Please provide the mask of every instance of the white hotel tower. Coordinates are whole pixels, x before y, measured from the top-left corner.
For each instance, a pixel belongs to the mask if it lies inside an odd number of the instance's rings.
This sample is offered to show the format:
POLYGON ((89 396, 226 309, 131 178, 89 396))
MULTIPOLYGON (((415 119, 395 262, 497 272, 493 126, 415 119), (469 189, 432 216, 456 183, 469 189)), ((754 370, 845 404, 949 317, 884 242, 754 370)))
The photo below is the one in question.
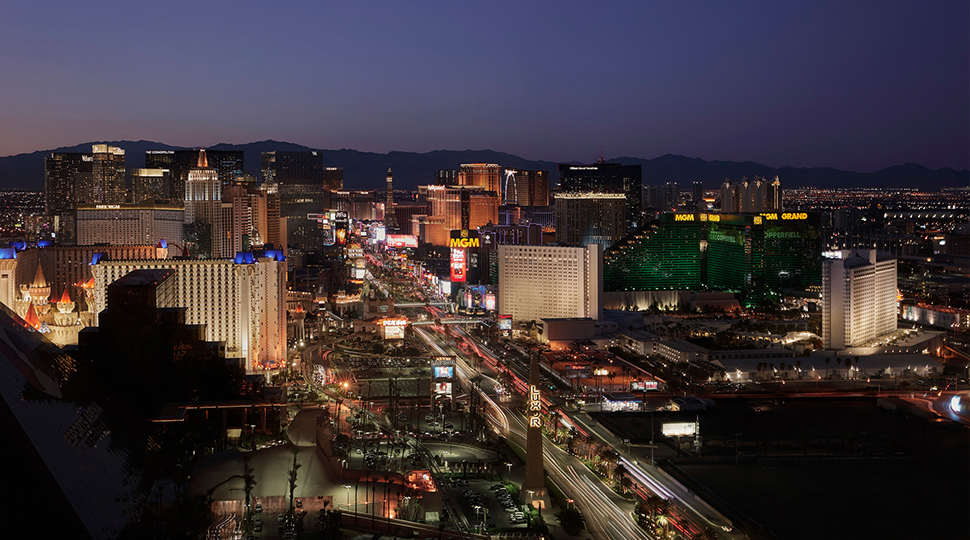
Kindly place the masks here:
POLYGON ((500 245, 498 249, 499 269, 499 289, 498 308, 500 313, 510 315, 514 321, 526 321, 547 318, 583 318, 600 319, 602 314, 603 266, 603 247, 599 244, 590 244, 585 247, 532 246, 500 245))
POLYGON ((844 250, 835 253, 841 258, 826 259, 823 264, 823 280, 822 301, 823 305, 822 332, 823 346, 828 349, 843 349, 862 345, 897 329, 897 265, 895 259, 877 258, 876 250, 844 250))
POLYGON ((141 269, 174 269, 177 273, 177 306, 186 308, 186 324, 205 325, 205 340, 225 342, 226 358, 244 358, 246 373, 255 373, 265 369, 274 369, 285 363, 286 263, 282 251, 267 251, 264 256, 255 256, 251 253, 240 253, 233 259, 188 260, 183 259, 108 261, 100 261, 93 265, 95 312, 99 313, 106 308, 106 293, 108 285, 131 271, 141 269))

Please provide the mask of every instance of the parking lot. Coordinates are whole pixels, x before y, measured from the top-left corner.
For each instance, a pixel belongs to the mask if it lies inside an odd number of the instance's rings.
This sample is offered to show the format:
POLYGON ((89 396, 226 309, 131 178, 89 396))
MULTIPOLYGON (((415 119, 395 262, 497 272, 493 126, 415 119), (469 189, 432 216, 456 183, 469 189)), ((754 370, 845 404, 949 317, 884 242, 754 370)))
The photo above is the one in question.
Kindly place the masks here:
POLYGON ((450 486, 469 522, 474 526, 484 522, 488 529, 516 527, 525 527, 526 521, 522 503, 518 496, 510 493, 506 485, 500 482, 485 480, 477 480, 453 479, 450 486))

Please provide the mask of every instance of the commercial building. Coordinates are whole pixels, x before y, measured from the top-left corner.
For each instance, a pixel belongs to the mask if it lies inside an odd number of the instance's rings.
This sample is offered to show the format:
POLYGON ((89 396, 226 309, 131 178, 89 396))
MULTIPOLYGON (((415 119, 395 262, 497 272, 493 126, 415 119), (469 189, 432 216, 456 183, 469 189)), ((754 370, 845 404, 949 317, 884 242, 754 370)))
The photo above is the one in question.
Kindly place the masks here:
POLYGON ((135 204, 161 202, 170 200, 171 184, 171 170, 160 168, 137 168, 132 170, 133 194, 133 201, 135 204))
POLYGON ((458 171, 458 185, 463 186, 479 186, 498 195, 501 202, 503 193, 502 186, 502 170, 500 166, 496 164, 474 163, 476 164, 462 164, 458 171))
POLYGON ((600 244, 604 249, 612 245, 625 235, 627 230, 626 207, 627 203, 626 196, 621 193, 561 193, 555 196, 555 219, 556 239, 560 244, 575 245, 600 244))
POLYGON ((499 280, 498 313, 512 316, 515 321, 536 321, 546 318, 590 318, 596 320, 602 316, 603 266, 602 247, 598 244, 591 244, 585 247, 522 246, 504 245, 498 246, 498 268, 499 280))
POLYGON ((897 329, 897 265, 895 259, 880 257, 875 250, 843 250, 835 253, 838 258, 827 258, 823 263, 822 298, 822 340, 824 348, 839 349, 861 346, 897 329))
POLYGON ((643 185, 644 190, 643 207, 661 211, 675 211, 681 202, 681 196, 679 184, 674 182, 668 182, 663 185, 643 185))
POLYGON ((751 182, 745 177, 739 182, 725 181, 722 187, 722 195, 721 212, 726 213, 769 212, 779 212, 783 210, 783 192, 780 179, 776 176, 770 184, 765 178, 757 177, 751 182))
POLYGON ((97 205, 81 206, 76 210, 77 230, 77 241, 79 245, 109 244, 114 245, 146 245, 156 244, 163 239, 181 246, 183 242, 184 209, 180 206, 147 204, 135 205, 97 205))
POLYGON ((188 150, 146 150, 145 161, 147 168, 166 169, 170 171, 170 184, 168 196, 173 202, 182 202, 185 197, 185 183, 190 169, 197 166, 200 156, 204 151, 209 166, 214 169, 222 186, 227 187, 235 184, 245 175, 243 151, 190 149, 188 150))
POLYGON ((268 251, 257 253, 239 253, 235 259, 201 260, 134 260, 118 261, 102 260, 93 265, 95 313, 99 313, 107 307, 107 289, 110 284, 132 271, 143 269, 158 270, 171 269, 176 271, 177 306, 185 308, 185 320, 187 324, 205 325, 205 341, 224 341, 226 357, 244 358, 247 373, 277 368, 285 361, 286 263, 281 251, 268 251))
POLYGON ((447 186, 431 185, 418 188, 426 194, 431 209, 431 217, 438 217, 443 218, 443 226, 446 231, 469 229, 475 229, 490 223, 494 224, 498 222, 498 206, 499 198, 496 192, 490 191, 481 186, 447 186))
POLYGON ((199 258, 220 257, 229 256, 224 251, 224 226, 222 212, 222 186, 216 170, 208 166, 205 151, 201 151, 196 166, 188 170, 185 185, 184 216, 185 229, 183 236, 190 254, 199 258))
POLYGON ((548 171, 540 170, 505 169, 503 182, 504 204, 512 204, 520 206, 540 206, 544 207, 549 205, 549 188, 548 171))
POLYGON ((288 152, 262 152, 262 166, 263 184, 269 186, 278 194, 280 203, 280 218, 286 218, 287 229, 286 233, 287 239, 300 249, 307 250, 317 248, 320 242, 319 228, 306 217, 311 214, 320 214, 331 208, 330 191, 343 189, 343 169, 338 167, 325 167, 323 163, 323 155, 319 150, 288 152))
POLYGON ((821 281, 821 250, 820 215, 816 213, 723 214, 693 212, 689 213, 662 213, 654 226, 642 229, 607 250, 604 256, 604 277, 606 291, 693 290, 713 290, 739 293, 743 298, 743 303, 750 306, 777 300, 784 289, 802 289, 821 281))
POLYGON ((106 145, 93 145, 91 153, 52 153, 51 157, 45 159, 45 187, 46 211, 53 221, 55 238, 62 243, 76 243, 76 231, 73 211, 81 204, 121 204, 125 202, 125 177, 124 150, 106 145))
POLYGON ((637 228, 641 223, 642 177, 642 167, 638 165, 627 166, 616 163, 609 163, 602 160, 594 164, 584 165, 559 164, 560 178, 560 192, 565 193, 622 193, 626 198, 626 218, 628 231, 637 228))

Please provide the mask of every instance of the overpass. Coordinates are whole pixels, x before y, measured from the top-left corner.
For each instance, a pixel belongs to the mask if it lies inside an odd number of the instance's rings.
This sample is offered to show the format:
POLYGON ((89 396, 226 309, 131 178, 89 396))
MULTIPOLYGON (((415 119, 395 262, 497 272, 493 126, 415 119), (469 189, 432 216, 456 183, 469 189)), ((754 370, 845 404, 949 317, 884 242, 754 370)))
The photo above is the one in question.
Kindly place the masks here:
MULTIPOLYGON (((480 319, 441 319, 440 323, 444 325, 455 324, 481 324, 483 321, 480 319)), ((431 325, 437 323, 433 320, 428 320, 426 321, 414 321, 410 323, 413 325, 431 325)))
POLYGON ((424 307, 428 306, 447 307, 451 308, 452 304, 449 302, 415 302, 411 303, 394 303, 395 308, 405 308, 424 307))

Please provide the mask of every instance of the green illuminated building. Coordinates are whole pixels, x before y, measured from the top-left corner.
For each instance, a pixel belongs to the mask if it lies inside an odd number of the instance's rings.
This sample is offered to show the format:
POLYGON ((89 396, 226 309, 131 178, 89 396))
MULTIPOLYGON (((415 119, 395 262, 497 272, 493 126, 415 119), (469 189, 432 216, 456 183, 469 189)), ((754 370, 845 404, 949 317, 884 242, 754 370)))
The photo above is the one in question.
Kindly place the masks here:
POLYGON ((712 290, 738 292, 744 304, 750 306, 775 301, 784 289, 802 289, 821 280, 821 254, 820 215, 816 213, 789 212, 753 214, 663 213, 655 226, 642 228, 604 252, 604 289, 608 291, 657 290, 712 290))

